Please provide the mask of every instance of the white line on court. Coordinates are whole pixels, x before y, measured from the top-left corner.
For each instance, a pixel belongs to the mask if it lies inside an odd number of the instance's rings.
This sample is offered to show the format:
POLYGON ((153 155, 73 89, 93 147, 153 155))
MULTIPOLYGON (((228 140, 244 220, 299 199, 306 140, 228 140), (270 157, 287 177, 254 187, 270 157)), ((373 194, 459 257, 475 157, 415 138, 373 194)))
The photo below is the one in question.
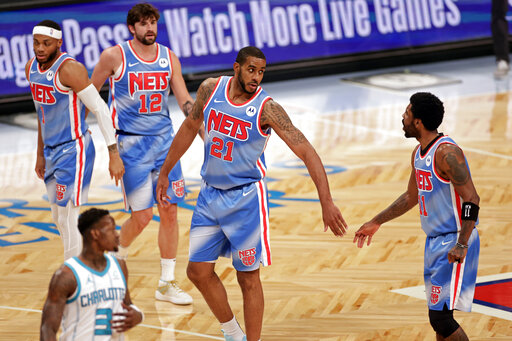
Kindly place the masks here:
MULTIPOLYGON (((398 132, 364 126, 351 123, 347 123, 329 120, 329 119, 313 117, 306 118, 311 121, 326 123, 333 125, 343 126, 352 128, 361 129, 375 133, 395 137, 403 137, 403 132, 398 132)), ((507 160, 512 160, 512 155, 500 154, 487 151, 479 149, 467 147, 464 147, 463 150, 472 152, 488 156, 490 156, 507 160)))
MULTIPOLYGON (((176 329, 150 325, 146 324, 140 324, 137 326, 153 329, 169 331, 183 334, 196 336, 208 339, 219 340, 224 340, 224 338, 198 333, 188 331, 184 330, 180 330, 176 329)), ((41 313, 43 312, 41 310, 25 308, 17 307, 4 306, 0 306, 0 309, 30 312, 41 313)))
MULTIPOLYGON (((472 311, 486 315, 492 316, 512 321, 512 313, 498 309, 474 303, 473 302, 472 307, 472 311)), ((419 286, 390 290, 392 292, 416 298, 423 300, 426 300, 425 288, 424 284, 419 286)), ((510 278, 512 277, 512 272, 505 273, 478 277, 475 283, 479 283, 492 281, 510 278)))

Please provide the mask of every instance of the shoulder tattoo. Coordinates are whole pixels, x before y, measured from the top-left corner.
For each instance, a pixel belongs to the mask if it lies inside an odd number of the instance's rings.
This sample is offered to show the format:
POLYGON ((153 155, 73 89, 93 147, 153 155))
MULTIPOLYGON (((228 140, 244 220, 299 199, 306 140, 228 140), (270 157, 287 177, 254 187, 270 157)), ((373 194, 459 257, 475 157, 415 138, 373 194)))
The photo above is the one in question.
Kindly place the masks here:
POLYGON ((194 109, 191 108, 190 116, 194 119, 199 119, 202 110, 207 101, 211 95, 215 87, 216 83, 216 79, 209 78, 203 81, 197 92, 196 97, 196 102, 202 103, 201 108, 194 104, 194 109))
POLYGON ((446 149, 442 157, 442 159, 445 163, 447 167, 444 171, 448 174, 449 178, 454 185, 464 185, 469 181, 470 177, 464 157, 460 149, 454 146, 450 146, 450 147, 446 149))

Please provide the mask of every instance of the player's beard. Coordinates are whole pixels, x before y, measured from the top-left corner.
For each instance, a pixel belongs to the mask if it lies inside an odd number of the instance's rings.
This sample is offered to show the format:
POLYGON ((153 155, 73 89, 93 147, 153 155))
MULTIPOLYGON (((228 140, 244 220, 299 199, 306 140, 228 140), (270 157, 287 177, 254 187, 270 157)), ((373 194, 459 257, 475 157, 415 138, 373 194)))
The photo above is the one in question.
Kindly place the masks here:
POLYGON ((406 138, 415 138, 419 136, 418 132, 414 127, 412 124, 407 126, 404 124, 404 120, 402 120, 403 128, 405 135, 406 138))
POLYGON ((49 62, 49 61, 53 61, 56 57, 59 51, 58 47, 57 49, 56 47, 55 51, 50 54, 46 59, 47 60, 40 61, 40 60, 36 58, 38 63, 41 68, 42 66, 42 65, 49 62))
POLYGON ((157 33, 155 32, 150 32, 154 34, 154 37, 149 40, 145 35, 143 36, 136 35, 137 40, 143 44, 148 46, 154 44, 156 40, 157 36, 157 33))
POLYGON ((251 92, 247 90, 246 86, 242 78, 240 73, 238 76, 238 81, 240 85, 244 92, 246 92, 248 94, 254 94, 257 89, 257 86, 255 90, 251 92))

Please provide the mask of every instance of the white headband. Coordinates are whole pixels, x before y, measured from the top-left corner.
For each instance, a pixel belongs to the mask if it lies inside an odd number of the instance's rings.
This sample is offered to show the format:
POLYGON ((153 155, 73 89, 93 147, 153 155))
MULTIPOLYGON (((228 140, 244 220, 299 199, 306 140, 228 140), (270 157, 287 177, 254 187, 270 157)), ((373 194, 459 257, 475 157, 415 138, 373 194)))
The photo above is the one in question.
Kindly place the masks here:
POLYGON ((34 35, 38 34, 48 36, 57 39, 61 39, 62 37, 62 31, 58 30, 57 29, 45 26, 35 26, 33 29, 33 35, 34 35))

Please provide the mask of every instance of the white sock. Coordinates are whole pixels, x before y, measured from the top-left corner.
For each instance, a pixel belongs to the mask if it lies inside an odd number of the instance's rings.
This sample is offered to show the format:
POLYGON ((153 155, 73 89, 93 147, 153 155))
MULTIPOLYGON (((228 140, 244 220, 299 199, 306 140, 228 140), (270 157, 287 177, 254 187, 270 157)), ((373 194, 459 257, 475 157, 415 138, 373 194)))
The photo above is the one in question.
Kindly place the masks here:
POLYGON ((237 321, 235 317, 235 315, 230 321, 223 323, 221 323, 221 327, 225 335, 227 335, 232 336, 234 340, 238 341, 239 340, 241 341, 245 335, 237 321))
POLYGON ((160 279, 163 281, 168 281, 166 282, 173 281, 175 278, 174 271, 175 269, 176 259, 167 259, 161 258, 161 275, 160 279))

